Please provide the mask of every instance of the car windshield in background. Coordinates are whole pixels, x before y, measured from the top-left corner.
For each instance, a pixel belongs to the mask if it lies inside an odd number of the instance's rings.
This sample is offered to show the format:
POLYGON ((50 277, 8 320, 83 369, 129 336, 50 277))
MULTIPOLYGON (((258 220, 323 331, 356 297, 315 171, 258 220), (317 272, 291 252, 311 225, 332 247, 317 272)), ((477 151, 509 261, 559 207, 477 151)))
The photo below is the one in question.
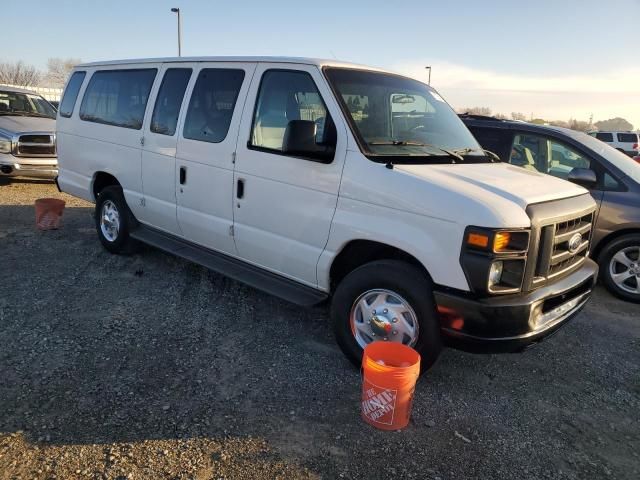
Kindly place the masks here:
POLYGON ((12 115, 56 118, 56 111, 46 100, 38 95, 18 92, 0 90, 0 115, 12 115))
POLYGON ((337 68, 325 68, 325 74, 349 115, 349 119, 354 133, 360 140, 365 154, 372 157, 393 156, 393 162, 429 163, 429 156, 446 157, 454 160, 489 161, 475 139, 448 104, 432 89, 423 83, 407 78, 390 74, 368 71, 337 68))
POLYGON ((640 183, 640 165, 627 155, 612 147, 608 144, 600 141, 589 135, 576 132, 574 136, 589 148, 602 156, 629 177, 639 183, 640 183))

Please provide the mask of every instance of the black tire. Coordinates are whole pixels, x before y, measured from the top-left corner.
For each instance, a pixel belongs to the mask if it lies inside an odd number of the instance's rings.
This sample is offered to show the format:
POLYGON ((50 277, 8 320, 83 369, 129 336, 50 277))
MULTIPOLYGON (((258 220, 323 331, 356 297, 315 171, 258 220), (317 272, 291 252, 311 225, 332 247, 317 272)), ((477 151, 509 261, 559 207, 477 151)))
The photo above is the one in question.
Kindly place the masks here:
POLYGON ((331 307, 331 318, 333 330, 338 344, 344 353, 356 366, 360 367, 363 350, 358 343, 351 330, 350 319, 351 310, 355 302, 361 295, 369 290, 384 289, 397 293, 410 304, 418 319, 418 339, 413 347, 421 356, 421 373, 426 372, 436 361, 442 349, 442 343, 433 294, 432 282, 419 268, 403 261, 391 260, 381 260, 366 264, 349 273, 339 284, 333 296, 331 307))
POLYGON ((121 186, 107 186, 97 196, 94 216, 97 232, 101 243, 105 249, 112 253, 129 255, 136 252, 137 242, 130 237, 130 230, 135 227, 136 221, 126 203, 121 186), (106 202, 115 207, 118 213, 119 225, 117 235, 114 239, 110 239, 105 236, 101 226, 101 213, 106 202))
MULTIPOLYGON (((613 240, 604 247, 599 256, 600 278, 607 289, 613 294, 622 299, 640 304, 640 293, 633 293, 625 290, 614 281, 611 275, 611 262, 614 256, 625 249, 632 247, 640 248, 640 234, 628 234, 613 240)), ((632 257, 636 266, 635 269, 640 269, 640 258, 632 257)), ((640 276, 635 276, 636 288, 640 285, 640 276)), ((618 268, 622 271, 622 266, 618 264, 618 268)), ((633 288, 633 278, 630 283, 633 288)))

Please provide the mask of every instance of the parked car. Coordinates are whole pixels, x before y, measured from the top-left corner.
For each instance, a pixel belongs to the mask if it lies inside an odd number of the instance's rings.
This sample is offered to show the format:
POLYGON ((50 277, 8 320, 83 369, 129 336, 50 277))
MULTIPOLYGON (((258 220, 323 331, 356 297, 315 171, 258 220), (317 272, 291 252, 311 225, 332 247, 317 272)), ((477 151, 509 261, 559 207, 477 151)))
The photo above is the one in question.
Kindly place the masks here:
POLYGON ((60 172, 57 182, 61 190, 96 203, 96 230, 102 245, 112 253, 130 252, 136 240, 148 243, 298 304, 309 305, 331 299, 332 324, 339 346, 359 366, 363 347, 374 340, 401 342, 421 352, 423 369, 429 368, 440 354, 443 337, 464 345, 487 345, 499 350, 518 350, 551 334, 578 312, 588 300, 597 275, 597 265, 587 257, 596 204, 586 190, 574 184, 496 162, 480 146, 443 98, 425 83, 379 70, 335 61, 261 57, 197 57, 90 63, 76 67, 66 88, 58 116, 60 172))
POLYGON ((481 145, 497 153, 503 161, 577 183, 589 189, 598 206, 592 244, 592 257, 599 262, 602 282, 611 292, 624 299, 640 303, 640 165, 614 148, 583 133, 563 128, 505 121, 489 118, 464 116, 463 119, 481 145))
POLYGON ((628 156, 635 157, 640 155, 640 140, 637 132, 629 131, 596 131, 588 133, 590 135, 608 144, 619 151, 628 155, 628 156))
POLYGON ((49 100, 49 103, 57 110, 59 107, 59 101, 51 100, 49 100))
POLYGON ((57 174, 57 167, 55 125, 56 111, 44 98, 32 91, 0 85, 0 176, 21 176, 49 178, 53 179, 57 174))

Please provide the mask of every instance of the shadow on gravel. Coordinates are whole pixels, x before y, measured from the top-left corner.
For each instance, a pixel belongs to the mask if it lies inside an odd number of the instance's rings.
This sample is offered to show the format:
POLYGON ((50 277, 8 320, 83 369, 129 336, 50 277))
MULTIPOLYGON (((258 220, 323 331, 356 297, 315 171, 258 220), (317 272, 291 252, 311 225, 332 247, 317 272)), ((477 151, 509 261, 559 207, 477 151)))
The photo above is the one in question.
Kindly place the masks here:
MULTIPOLYGON (((203 447, 209 459, 235 441, 265 439, 277 452, 275 463, 283 459, 329 478, 396 477, 490 478, 603 477, 632 478, 639 438, 633 422, 639 404, 638 375, 638 328, 629 322, 612 331, 605 313, 590 308, 549 342, 519 355, 473 355, 446 349, 440 362, 418 384, 411 425, 400 434, 372 430, 359 419, 360 378, 335 345, 328 326, 326 308, 302 309, 150 248, 130 257, 109 255, 101 248, 94 232, 90 208, 66 208, 62 230, 38 233, 33 225, 33 206, 0 206, 0 397, 0 434, 18 434, 15 438, 60 456, 59 447, 85 446, 108 461, 108 444, 123 451, 136 445, 151 445, 143 456, 202 440, 214 443, 203 447), (398 454, 404 461, 389 461, 398 454)), ((620 315, 632 317, 634 310, 616 301, 620 315)))

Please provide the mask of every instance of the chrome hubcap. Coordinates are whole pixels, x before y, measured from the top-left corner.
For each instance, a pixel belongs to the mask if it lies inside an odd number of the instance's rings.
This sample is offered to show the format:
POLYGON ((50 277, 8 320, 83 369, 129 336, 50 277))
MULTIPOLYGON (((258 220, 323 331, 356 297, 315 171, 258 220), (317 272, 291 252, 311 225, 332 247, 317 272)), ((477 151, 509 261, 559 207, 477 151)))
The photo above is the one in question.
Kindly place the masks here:
POLYGON ((120 224, 118 210, 115 204, 111 200, 107 200, 103 203, 100 215, 100 227, 103 235, 110 243, 116 240, 118 236, 120 224))
POLYGON ((358 344, 362 347, 376 340, 391 341, 413 346, 417 343, 419 326, 416 314, 406 300, 393 291, 381 289, 374 289, 366 292, 356 299, 352 307, 350 315, 350 324, 352 332, 358 344))
POLYGON ((609 272, 612 279, 617 286, 623 291, 634 294, 640 294, 640 246, 632 246, 623 249, 616 253, 612 258, 609 265, 609 272))

